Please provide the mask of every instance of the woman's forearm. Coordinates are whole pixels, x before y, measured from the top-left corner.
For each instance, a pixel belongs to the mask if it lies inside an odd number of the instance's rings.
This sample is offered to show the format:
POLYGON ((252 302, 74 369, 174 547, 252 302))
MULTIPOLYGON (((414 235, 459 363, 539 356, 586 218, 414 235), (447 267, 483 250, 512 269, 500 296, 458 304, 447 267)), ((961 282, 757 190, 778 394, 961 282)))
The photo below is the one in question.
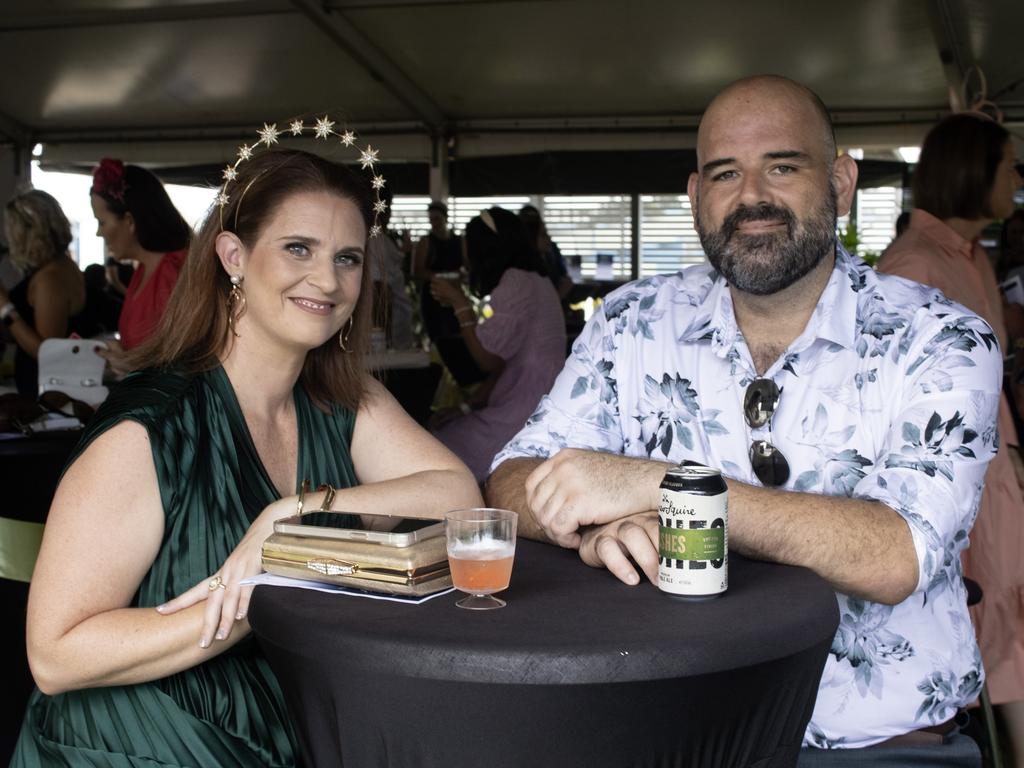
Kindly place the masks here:
MULTIPOLYGON (((358 514, 370 514, 415 517, 438 517, 453 509, 480 506, 483 502, 478 487, 469 471, 443 470, 424 471, 393 479, 338 490, 330 509, 358 514)), ((324 492, 306 494, 304 502, 304 511, 311 511, 319 508, 323 501, 324 492)), ((296 497, 291 497, 292 504, 296 497)))
POLYGON ((49 695, 71 690, 105 686, 135 684, 161 678, 192 667, 217 655, 233 645, 248 633, 248 622, 239 621, 228 639, 215 641, 209 648, 201 649, 197 640, 203 620, 204 602, 174 614, 162 616, 153 608, 120 608, 88 617, 59 637, 41 637, 30 621, 27 634, 29 660, 33 675, 40 690, 49 695))
POLYGON ((478 324, 475 310, 464 296, 461 301, 453 302, 453 310, 459 323, 461 335, 473 360, 482 371, 491 373, 501 370, 504 366, 504 361, 501 357, 488 352, 479 341, 476 332, 478 324))
POLYGON ((16 313, 12 316, 15 320, 7 327, 14 340, 22 350, 26 354, 33 358, 38 358, 38 350, 44 338, 19 314, 16 313))

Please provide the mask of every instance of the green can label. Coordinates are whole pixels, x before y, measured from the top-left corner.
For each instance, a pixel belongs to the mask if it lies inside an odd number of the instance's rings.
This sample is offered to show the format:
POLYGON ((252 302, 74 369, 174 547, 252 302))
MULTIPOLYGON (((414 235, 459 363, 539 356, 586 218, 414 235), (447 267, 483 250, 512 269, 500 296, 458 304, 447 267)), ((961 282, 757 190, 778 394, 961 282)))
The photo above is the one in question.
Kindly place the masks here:
POLYGON ((662 558, 680 560, 715 561, 724 559, 725 549, 725 528, 715 528, 696 530, 660 527, 659 553, 662 558))

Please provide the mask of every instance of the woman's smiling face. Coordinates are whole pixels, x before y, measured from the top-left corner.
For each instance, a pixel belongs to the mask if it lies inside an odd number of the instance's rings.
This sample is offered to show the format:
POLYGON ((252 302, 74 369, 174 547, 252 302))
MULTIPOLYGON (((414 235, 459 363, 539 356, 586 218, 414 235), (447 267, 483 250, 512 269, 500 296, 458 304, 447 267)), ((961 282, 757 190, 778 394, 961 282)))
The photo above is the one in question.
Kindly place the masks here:
POLYGON ((246 300, 246 311, 239 321, 238 330, 241 337, 251 332, 268 341, 286 346, 298 346, 307 351, 318 347, 340 331, 351 315, 359 298, 365 254, 366 228, 360 212, 352 201, 328 192, 297 193, 285 199, 271 218, 252 248, 247 250, 242 267, 243 284, 246 300))

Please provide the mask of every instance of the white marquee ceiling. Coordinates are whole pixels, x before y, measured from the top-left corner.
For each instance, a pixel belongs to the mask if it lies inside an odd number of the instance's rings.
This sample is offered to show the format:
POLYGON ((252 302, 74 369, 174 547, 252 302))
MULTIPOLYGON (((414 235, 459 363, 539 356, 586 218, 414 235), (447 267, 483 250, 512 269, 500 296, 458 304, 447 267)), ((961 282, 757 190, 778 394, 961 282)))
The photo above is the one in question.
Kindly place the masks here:
MULTIPOLYGON (((169 0, 4 0, 0 14, 0 134, 22 145, 44 142, 48 159, 87 162, 112 151, 137 162, 214 162, 232 153, 239 137, 267 121, 326 112, 373 136, 388 159, 430 160, 433 147, 447 144, 456 158, 564 149, 675 148, 692 145, 692 131, 704 105, 727 82, 748 74, 776 71, 815 88, 835 114, 842 144, 893 147, 917 142, 930 123, 950 109, 950 97, 974 63, 985 75, 988 96, 1001 106, 1012 126, 1024 126, 1024 58, 1021 54, 1024 4, 1021 0, 789 0, 784 3, 716 0, 169 0)), ((980 91, 978 78, 970 79, 969 96, 980 91)))

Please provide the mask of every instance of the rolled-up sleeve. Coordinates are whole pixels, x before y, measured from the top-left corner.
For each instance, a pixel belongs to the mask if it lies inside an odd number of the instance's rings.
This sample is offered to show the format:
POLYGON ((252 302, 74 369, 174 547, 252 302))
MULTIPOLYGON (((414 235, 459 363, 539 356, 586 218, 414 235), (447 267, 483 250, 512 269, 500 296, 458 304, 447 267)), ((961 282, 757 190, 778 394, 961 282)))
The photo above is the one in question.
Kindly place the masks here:
POLYGON ((902 380, 893 382, 890 425, 879 459, 872 470, 855 485, 853 496, 881 501, 902 516, 910 528, 919 564, 918 590, 927 590, 956 571, 948 566, 964 547, 978 508, 988 464, 996 453, 998 442, 996 423, 1001 392, 1002 360, 999 345, 989 325, 974 315, 962 314, 956 304, 947 315, 929 322, 906 340, 905 365, 893 370, 902 380))

